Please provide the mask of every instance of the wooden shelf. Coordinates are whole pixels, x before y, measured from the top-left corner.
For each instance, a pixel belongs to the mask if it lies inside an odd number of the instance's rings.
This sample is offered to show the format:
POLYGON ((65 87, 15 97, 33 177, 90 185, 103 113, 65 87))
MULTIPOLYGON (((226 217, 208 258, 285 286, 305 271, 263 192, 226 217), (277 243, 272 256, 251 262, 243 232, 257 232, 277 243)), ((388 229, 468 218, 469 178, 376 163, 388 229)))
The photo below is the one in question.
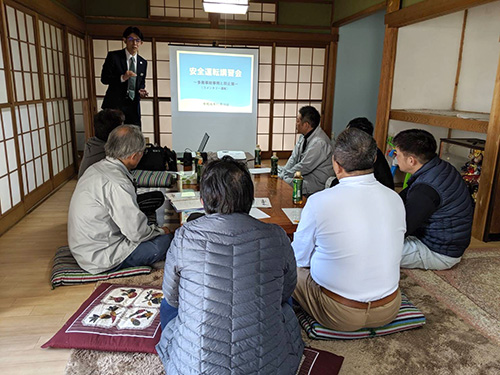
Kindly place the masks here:
POLYGON ((454 129, 483 133, 487 133, 489 118, 489 113, 477 113, 457 111, 447 110, 438 110, 416 109, 408 110, 400 109, 390 110, 390 119, 394 120, 417 123, 454 129))

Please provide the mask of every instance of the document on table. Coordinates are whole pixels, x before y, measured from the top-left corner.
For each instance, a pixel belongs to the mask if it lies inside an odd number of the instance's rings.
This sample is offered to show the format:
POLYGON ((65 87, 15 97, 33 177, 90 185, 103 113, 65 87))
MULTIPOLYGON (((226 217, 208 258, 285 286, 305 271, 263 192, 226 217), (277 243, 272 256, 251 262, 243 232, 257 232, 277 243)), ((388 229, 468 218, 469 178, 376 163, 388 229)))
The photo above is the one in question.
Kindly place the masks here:
POLYGON ((190 198, 192 199, 187 199, 175 200, 171 201, 172 205, 173 205, 177 212, 188 211, 198 210, 203 208, 203 206, 200 200, 195 198, 196 199, 190 198))
POLYGON ((263 219, 270 218, 270 216, 266 214, 262 211, 257 208, 252 207, 249 213, 249 215, 257 219, 263 219))
POLYGON ((299 223, 301 214, 302 208, 282 208, 283 212, 286 214, 289 219, 293 224, 297 224, 299 223))
POLYGON ((169 193, 167 193, 166 196, 170 201, 186 200, 193 199, 199 199, 200 197, 200 193, 199 191, 189 190, 185 190, 181 192, 169 193))
POLYGON ((259 198, 255 197, 253 202, 252 207, 261 208, 271 208, 272 206, 269 198, 259 198))
POLYGON ((249 171, 252 175, 261 174, 263 174, 270 173, 271 169, 272 168, 250 168, 249 171))

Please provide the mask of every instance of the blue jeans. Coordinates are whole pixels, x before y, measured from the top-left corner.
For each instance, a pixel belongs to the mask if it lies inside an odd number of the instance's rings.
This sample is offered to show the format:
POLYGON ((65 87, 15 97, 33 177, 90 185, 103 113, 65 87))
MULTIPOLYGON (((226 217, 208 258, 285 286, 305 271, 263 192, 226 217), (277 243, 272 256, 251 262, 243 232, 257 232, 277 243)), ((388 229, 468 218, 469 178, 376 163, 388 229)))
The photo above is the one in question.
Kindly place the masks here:
POLYGON ((173 307, 163 298, 161 302, 160 311, 160 316, 162 332, 164 328, 168 322, 175 318, 178 314, 178 308, 173 307))
POLYGON ((173 234, 163 234, 165 235, 160 235, 148 241, 142 243, 119 265, 113 270, 118 270, 130 267, 143 266, 151 265, 160 261, 165 261, 167 252, 173 237, 173 234))

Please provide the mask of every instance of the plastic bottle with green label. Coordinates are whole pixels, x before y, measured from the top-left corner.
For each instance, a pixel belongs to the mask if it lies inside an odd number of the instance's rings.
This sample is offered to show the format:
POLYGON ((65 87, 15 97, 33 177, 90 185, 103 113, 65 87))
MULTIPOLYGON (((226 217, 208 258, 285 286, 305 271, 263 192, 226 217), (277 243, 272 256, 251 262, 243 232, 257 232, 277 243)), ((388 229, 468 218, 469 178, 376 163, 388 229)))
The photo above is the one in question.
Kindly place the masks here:
POLYGON ((255 161, 254 165, 256 168, 260 168, 261 166, 261 150, 260 145, 257 145, 255 149, 255 161))
POLYGON ((196 152, 195 163, 195 169, 197 176, 197 184, 200 184, 201 177, 203 166, 203 159, 200 152, 196 152))
POLYGON ((292 181, 293 189, 293 194, 292 198, 294 204, 301 204, 303 201, 302 188, 303 182, 303 178, 300 171, 296 171, 294 175, 294 177, 292 181))
POLYGON ((277 178, 278 176, 278 161, 279 159, 276 153, 277 152, 273 152, 273 156, 271 158, 271 167, 270 176, 274 178, 277 178))

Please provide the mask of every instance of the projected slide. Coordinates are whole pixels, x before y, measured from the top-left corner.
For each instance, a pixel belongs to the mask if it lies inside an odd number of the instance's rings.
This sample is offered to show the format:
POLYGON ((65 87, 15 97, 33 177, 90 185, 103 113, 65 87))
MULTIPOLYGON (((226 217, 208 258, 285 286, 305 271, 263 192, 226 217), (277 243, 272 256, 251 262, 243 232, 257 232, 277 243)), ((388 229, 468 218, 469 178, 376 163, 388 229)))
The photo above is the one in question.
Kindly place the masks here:
POLYGON ((254 55, 177 50, 177 74, 178 112, 217 112, 240 113, 252 113, 254 55))

